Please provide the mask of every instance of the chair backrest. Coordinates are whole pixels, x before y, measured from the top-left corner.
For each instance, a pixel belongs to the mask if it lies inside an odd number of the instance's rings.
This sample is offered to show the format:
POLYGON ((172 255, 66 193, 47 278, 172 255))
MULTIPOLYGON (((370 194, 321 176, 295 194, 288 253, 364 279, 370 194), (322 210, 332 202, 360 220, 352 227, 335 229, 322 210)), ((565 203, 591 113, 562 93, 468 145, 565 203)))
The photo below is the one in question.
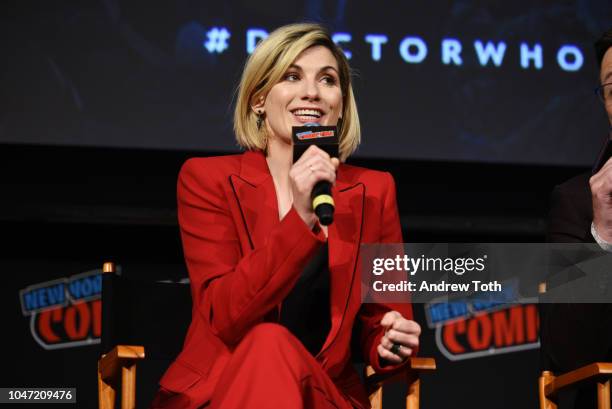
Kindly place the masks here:
MULTIPOLYGON (((191 317, 192 304, 189 285, 169 282, 157 282, 129 279, 114 272, 110 272, 103 274, 102 341, 102 352, 106 353, 119 345, 135 345, 144 346, 145 359, 139 362, 135 385, 133 379, 129 402, 133 402, 134 398, 133 390, 137 390, 136 408, 147 408, 157 389, 157 383, 164 371, 180 351, 191 317)), ((382 405, 382 384, 394 377, 408 380, 408 393, 405 399, 407 409, 419 409, 419 372, 435 370, 435 361, 430 358, 411 358, 411 364, 397 373, 386 375, 374 374, 370 367, 367 376, 372 389, 370 399, 374 409, 380 409, 382 405)), ((357 345, 353 345, 353 361, 360 366, 365 366, 357 345)), ((113 393, 109 399, 104 398, 100 401, 116 402, 120 395, 113 393)), ((99 385, 107 385, 99 379, 99 385)), ((109 354, 101 360, 113 356, 109 354)), ((359 325, 355 329, 358 333, 359 325)), ((108 407, 101 403, 101 407, 108 407)))
MULTIPOLYGON (((540 371, 549 371, 554 370, 553 363, 547 351, 546 346, 546 341, 543 335, 542 326, 546 324, 546 319, 544 319, 550 312, 551 305, 546 303, 537 303, 538 311, 540 322, 540 371)), ((547 288, 547 282, 540 282, 538 285, 538 294, 541 296, 546 294, 547 288)))
POLYGON ((114 272, 103 274, 102 303, 102 329, 101 352, 106 353, 118 345, 144 345, 146 359, 139 366, 137 380, 137 407, 146 408, 158 387, 157 383, 165 370, 181 350, 186 332, 191 320, 192 306, 189 284, 170 282, 158 282, 135 279, 131 279, 114 272))

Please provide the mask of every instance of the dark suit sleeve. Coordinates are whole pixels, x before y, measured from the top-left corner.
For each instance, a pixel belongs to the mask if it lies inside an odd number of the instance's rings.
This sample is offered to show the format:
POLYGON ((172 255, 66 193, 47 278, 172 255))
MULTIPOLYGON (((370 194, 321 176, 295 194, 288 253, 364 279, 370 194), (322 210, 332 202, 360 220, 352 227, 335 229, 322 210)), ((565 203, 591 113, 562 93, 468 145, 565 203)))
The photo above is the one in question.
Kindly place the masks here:
POLYGON ((570 243, 595 242, 590 232, 590 226, 592 219, 591 203, 588 194, 588 189, 581 185, 588 182, 586 180, 581 183, 581 178, 562 185, 556 186, 551 195, 550 208, 548 220, 547 237, 547 242, 558 243, 570 243))
MULTIPOLYGON (((601 314, 602 304, 579 304, 559 303, 555 304, 541 303, 539 307, 541 329, 542 355, 544 369, 570 370, 599 358, 605 355, 606 342, 602 336, 589 336, 585 334, 596 334, 602 321, 599 317, 606 316, 601 314)), ((547 241, 555 243, 589 243, 594 242, 590 229, 592 218, 592 207, 588 182, 589 175, 585 174, 574 178, 556 187, 552 192, 550 210, 548 220, 547 241)))

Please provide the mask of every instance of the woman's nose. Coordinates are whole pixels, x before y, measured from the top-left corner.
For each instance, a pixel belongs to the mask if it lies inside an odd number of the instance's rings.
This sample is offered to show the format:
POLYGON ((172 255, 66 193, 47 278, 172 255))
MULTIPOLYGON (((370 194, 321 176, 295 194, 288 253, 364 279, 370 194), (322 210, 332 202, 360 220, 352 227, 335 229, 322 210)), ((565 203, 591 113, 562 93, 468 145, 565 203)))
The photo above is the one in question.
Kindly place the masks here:
POLYGON ((315 101, 319 99, 319 90, 317 82, 314 80, 307 80, 303 81, 304 86, 303 89, 303 95, 302 99, 311 100, 315 100, 315 101))

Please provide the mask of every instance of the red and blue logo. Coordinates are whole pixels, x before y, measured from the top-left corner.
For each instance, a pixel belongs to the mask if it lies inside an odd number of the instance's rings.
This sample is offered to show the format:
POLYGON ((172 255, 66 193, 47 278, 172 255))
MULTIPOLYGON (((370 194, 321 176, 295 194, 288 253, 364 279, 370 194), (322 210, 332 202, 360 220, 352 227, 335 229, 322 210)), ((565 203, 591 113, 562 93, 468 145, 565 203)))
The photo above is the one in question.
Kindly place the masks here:
POLYGON ((450 360, 454 361, 514 352, 531 349, 539 348, 539 318, 536 304, 532 303, 509 304, 492 301, 454 301, 426 304, 425 309, 428 326, 435 329, 435 335, 436 343, 441 353, 450 360))
POLYGON ((100 343, 101 329, 101 311, 102 271, 98 269, 60 279, 35 284, 20 290, 20 299, 23 316, 30 317, 30 330, 35 341, 43 348, 49 350, 96 344, 100 343))
POLYGON ((308 131, 298 132, 296 135, 299 140, 305 140, 322 138, 326 138, 333 137, 336 133, 332 130, 314 131, 316 130, 306 130, 308 131))

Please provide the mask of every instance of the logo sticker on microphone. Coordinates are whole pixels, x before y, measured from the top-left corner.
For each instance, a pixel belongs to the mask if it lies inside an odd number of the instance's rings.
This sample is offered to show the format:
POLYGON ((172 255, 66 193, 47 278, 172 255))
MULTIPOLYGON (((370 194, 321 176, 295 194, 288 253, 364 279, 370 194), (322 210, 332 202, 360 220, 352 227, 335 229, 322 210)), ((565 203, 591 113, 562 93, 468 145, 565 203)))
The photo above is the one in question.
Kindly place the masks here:
POLYGON ((332 157, 338 157, 338 148, 339 144, 338 137, 338 131, 336 126, 323 126, 313 124, 309 125, 293 127, 292 132, 294 162, 296 162, 310 145, 315 145, 326 152, 332 157))
POLYGON ((309 130, 309 131, 300 132, 296 133, 296 137, 300 140, 306 140, 320 138, 333 137, 334 135, 334 130, 314 131, 309 130))

